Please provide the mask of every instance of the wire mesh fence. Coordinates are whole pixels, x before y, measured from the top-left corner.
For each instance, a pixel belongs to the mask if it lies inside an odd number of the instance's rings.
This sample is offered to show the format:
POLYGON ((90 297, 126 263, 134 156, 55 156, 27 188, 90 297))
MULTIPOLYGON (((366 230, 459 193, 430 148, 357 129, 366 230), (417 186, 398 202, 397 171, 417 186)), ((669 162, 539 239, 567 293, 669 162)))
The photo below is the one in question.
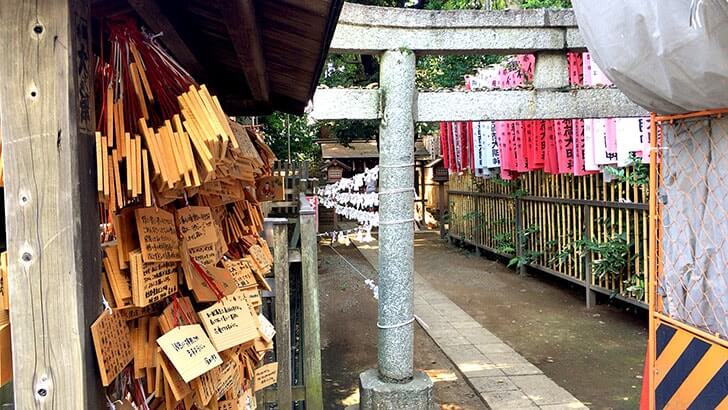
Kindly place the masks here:
POLYGON ((728 337, 728 200, 728 118, 720 117, 728 111, 687 117, 655 117, 657 134, 655 156, 657 162, 653 193, 656 221, 655 250, 656 312, 681 323, 689 325, 726 341, 728 337))

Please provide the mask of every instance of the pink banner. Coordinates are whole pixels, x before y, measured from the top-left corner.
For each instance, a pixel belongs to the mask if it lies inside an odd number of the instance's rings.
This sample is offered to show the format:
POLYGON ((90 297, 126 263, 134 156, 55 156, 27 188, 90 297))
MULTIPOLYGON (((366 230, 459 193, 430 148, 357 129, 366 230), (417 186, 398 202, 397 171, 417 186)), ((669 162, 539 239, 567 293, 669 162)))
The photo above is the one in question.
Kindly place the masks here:
POLYGON ((567 53, 567 57, 569 74, 569 81, 571 85, 584 85, 583 61, 582 53, 567 53))
POLYGON ((586 169, 585 156, 585 133, 584 120, 574 119, 572 122, 574 145, 575 152, 574 161, 574 176, 581 176, 596 173, 598 171, 588 170, 586 169))
POLYGON ((448 123, 444 122, 440 122, 440 153, 443 160, 443 165, 445 168, 449 168, 449 158, 448 145, 449 147, 448 141, 449 137, 448 128, 448 123))
POLYGON ((514 144, 513 145, 514 152, 516 159, 516 171, 521 172, 528 172, 528 163, 526 153, 526 143, 523 132, 522 121, 510 121, 514 144))
POLYGON ((542 120, 533 121, 533 127, 532 125, 534 140, 534 166, 539 169, 543 168, 545 164, 545 152, 546 148, 545 131, 544 126, 546 122, 542 120))
POLYGON ((450 166, 451 172, 455 173, 459 172, 459 165, 458 167, 459 159, 459 149, 458 147, 459 143, 458 132, 457 127, 455 122, 449 122, 450 134, 450 166))
POLYGON ((545 155, 544 166, 545 172, 552 174, 558 174, 558 157, 555 133, 555 121, 551 120, 547 120, 543 122, 545 146, 545 155))
POLYGON ((574 166, 573 162, 574 158, 574 153, 572 129, 572 120, 555 120, 555 135, 557 151, 558 167, 558 171, 560 174, 573 173, 574 166))
POLYGON ((461 172, 468 169, 469 155, 469 140, 467 131, 467 127, 465 122, 458 122, 457 124, 459 132, 459 136, 461 149, 460 154, 460 167, 459 171, 461 172))

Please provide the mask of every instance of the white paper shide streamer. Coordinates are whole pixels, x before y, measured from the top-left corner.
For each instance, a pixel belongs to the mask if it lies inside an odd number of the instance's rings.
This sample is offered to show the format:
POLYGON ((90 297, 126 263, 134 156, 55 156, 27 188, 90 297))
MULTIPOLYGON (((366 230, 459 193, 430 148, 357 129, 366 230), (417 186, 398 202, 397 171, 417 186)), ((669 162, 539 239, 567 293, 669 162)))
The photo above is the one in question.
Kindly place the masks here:
MULTIPOLYGON (((356 229, 357 239, 365 242, 371 240, 371 229, 379 224, 379 212, 371 209, 379 207, 379 199, 376 190, 379 170, 378 166, 367 170, 350 178, 343 178, 335 183, 327 185, 318 189, 317 194, 320 204, 327 208, 333 208, 337 214, 358 222, 360 227, 356 229)), ((344 234, 339 234, 340 242, 348 240, 348 234, 354 232, 348 232, 344 234)))

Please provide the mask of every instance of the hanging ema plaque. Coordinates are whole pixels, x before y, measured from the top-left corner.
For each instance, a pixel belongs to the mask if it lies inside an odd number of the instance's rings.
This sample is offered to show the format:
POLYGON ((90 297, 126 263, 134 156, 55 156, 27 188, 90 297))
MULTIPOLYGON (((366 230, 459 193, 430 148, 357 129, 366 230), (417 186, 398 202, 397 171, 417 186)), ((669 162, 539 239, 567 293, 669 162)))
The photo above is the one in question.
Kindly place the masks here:
POLYGON ((157 342, 169 360, 177 370, 186 383, 199 376, 222 364, 222 360, 200 325, 187 325, 176 327, 156 340, 157 342))

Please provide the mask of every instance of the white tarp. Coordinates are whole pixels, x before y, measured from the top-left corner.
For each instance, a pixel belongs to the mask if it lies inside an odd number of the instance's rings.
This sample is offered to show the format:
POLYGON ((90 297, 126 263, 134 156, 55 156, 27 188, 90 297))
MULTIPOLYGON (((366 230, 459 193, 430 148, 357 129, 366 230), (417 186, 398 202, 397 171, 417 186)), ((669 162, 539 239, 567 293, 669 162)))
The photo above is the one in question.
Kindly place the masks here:
POLYGON ((696 1, 684 0, 574 0, 573 5, 580 31, 594 60, 612 82, 633 101, 648 110, 662 114, 670 114, 728 107, 728 0, 700 0, 696 1))
POLYGON ((728 119, 702 121, 689 124, 663 127, 664 149, 662 160, 662 186, 657 194, 663 206, 662 215, 663 233, 660 241, 662 269, 658 290, 663 302, 663 311, 669 316, 722 337, 728 337, 728 251, 728 222, 725 217, 727 212, 728 182, 728 119))

